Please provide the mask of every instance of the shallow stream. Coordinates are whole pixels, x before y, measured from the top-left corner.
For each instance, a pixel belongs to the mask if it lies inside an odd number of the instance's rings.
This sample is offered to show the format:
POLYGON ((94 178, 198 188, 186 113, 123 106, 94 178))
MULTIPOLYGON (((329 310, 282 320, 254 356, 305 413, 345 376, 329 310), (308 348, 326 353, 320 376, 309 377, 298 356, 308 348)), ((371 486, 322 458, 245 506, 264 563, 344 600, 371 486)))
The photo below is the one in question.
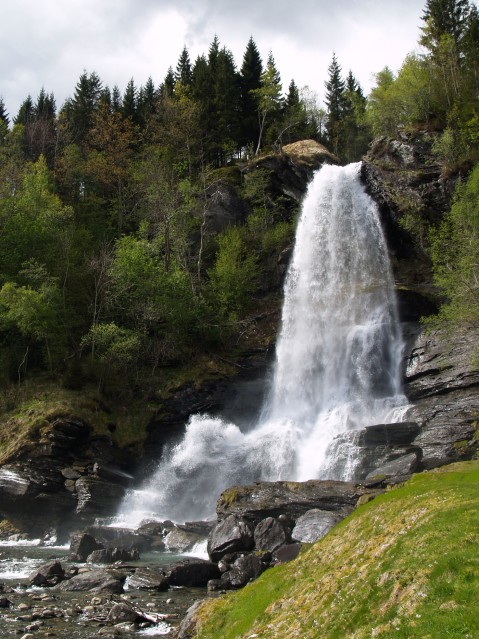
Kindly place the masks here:
MULTIPOLYGON (((73 563, 68 560, 69 546, 41 546, 38 541, 26 542, 0 542, 0 588, 0 606, 4 599, 12 603, 7 607, 0 607, 0 638, 19 637, 31 632, 36 637, 60 637, 64 639, 84 639, 102 636, 116 636, 107 632, 106 615, 114 603, 126 600, 145 613, 166 615, 166 619, 157 625, 137 630, 124 636, 136 637, 169 635, 178 624, 194 601, 208 596, 205 588, 182 588, 174 587, 165 592, 154 592, 127 590, 123 595, 97 594, 90 592, 61 592, 48 588, 28 587, 28 577, 40 564, 53 559, 58 559, 67 570, 73 563), (36 619, 40 613, 44 618, 36 619)), ((128 568, 143 566, 163 566, 185 558, 185 556, 167 552, 152 552, 142 554, 141 560, 128 563, 128 568)))

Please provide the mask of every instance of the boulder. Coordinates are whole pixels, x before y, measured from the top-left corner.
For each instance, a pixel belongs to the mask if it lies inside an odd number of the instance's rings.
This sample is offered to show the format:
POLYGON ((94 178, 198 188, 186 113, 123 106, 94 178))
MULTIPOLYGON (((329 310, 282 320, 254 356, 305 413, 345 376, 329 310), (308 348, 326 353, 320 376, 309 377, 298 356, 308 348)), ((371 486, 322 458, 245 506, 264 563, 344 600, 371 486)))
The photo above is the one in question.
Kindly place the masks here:
POLYGON ((127 528, 122 528, 103 526, 90 526, 85 529, 85 532, 93 536, 98 543, 107 548, 119 548, 130 551, 136 550, 140 553, 149 547, 149 541, 144 535, 138 534, 135 530, 127 528))
POLYGON ((366 477, 366 482, 377 477, 405 477, 417 471, 420 465, 418 454, 414 452, 406 455, 400 456, 377 468, 366 477))
POLYGON ((87 563, 113 563, 120 562, 139 561, 140 556, 137 550, 129 550, 121 548, 107 548, 93 551, 87 558, 87 563))
POLYGON ((288 543, 291 541, 291 530, 282 524, 279 520, 272 517, 269 517, 259 522, 254 531, 254 542, 256 550, 265 550, 273 552, 275 550, 279 547, 288 543))
POLYGON ((313 543, 317 541, 327 534, 343 517, 337 513, 320 509, 311 509, 297 519, 296 524, 292 532, 292 538, 298 542, 313 543))
POLYGON ((219 578, 221 574, 216 563, 210 561, 197 558, 192 558, 168 566, 165 571, 169 580, 170 585, 174 586, 197 587, 202 587, 206 586, 209 580, 219 578))
POLYGON ((160 569, 146 566, 137 568, 133 574, 128 579, 128 590, 143 590, 166 591, 169 587, 169 579, 165 572, 160 569))
POLYGON ((68 580, 61 582, 55 589, 61 591, 83 591, 98 592, 116 594, 123 592, 123 584, 125 580, 125 576, 117 571, 100 569, 93 569, 79 573, 68 580))
POLYGON ((88 556, 94 551, 103 549, 105 547, 95 539, 91 534, 77 532, 71 534, 70 541, 70 558, 72 561, 85 562, 88 556))
POLYGON ((218 561, 225 554, 233 552, 249 550, 254 547, 254 542, 253 531, 251 525, 241 517, 235 514, 231 514, 217 524, 208 537, 207 550, 212 561, 218 561))
POLYGON ((126 603, 116 603, 110 610, 107 618, 110 623, 114 624, 127 623, 129 622, 134 623, 140 621, 145 618, 132 608, 132 606, 126 603))
POLYGON ((54 586, 65 577, 65 570, 59 561, 54 560, 44 563, 29 575, 28 579, 30 586, 54 586))
POLYGON ((226 583, 233 588, 239 588, 243 587, 249 582, 258 578, 261 573, 268 567, 268 564, 263 562, 261 558, 253 553, 239 557, 236 561, 235 561, 231 569, 222 575, 222 581, 226 583))
POLYGON ((184 552, 191 549, 197 543, 205 538, 194 532, 190 532, 176 527, 169 531, 164 540, 164 542, 168 550, 173 551, 184 552))
POLYGON ((328 480, 310 480, 305 482, 258 482, 254 484, 233 487, 223 492, 217 503, 217 511, 219 518, 228 518, 234 515, 242 520, 256 523, 267 517, 278 517, 286 514, 294 520, 312 508, 318 508, 335 512, 343 516, 349 515, 355 507, 358 499, 362 495, 372 490, 359 483, 328 480))
POLYGON ((273 562, 279 564, 286 563, 295 559, 299 555, 302 545, 301 543, 292 543, 281 547, 276 550, 273 556, 273 562))

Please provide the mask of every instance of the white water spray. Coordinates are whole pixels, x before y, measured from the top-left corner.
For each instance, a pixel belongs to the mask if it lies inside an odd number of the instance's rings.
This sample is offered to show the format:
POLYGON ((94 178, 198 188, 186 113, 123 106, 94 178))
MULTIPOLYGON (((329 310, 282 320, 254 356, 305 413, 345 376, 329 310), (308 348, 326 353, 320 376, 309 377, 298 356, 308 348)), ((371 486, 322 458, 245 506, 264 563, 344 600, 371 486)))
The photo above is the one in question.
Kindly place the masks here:
POLYGON ((333 441, 338 434, 359 429, 370 424, 399 420, 406 401, 401 391, 400 370, 402 342, 398 326, 395 300, 387 250, 376 207, 359 182, 360 164, 343 167, 324 166, 316 175, 309 189, 298 226, 294 252, 286 280, 281 332, 278 342, 273 383, 258 424, 245 434, 234 424, 206 415, 191 417, 182 441, 170 451, 142 490, 132 492, 123 505, 120 517, 126 524, 135 525, 145 516, 178 521, 206 518, 214 515, 216 501, 221 491, 234 484, 263 480, 328 478, 350 479, 354 468, 354 459, 342 450, 340 469, 333 441))

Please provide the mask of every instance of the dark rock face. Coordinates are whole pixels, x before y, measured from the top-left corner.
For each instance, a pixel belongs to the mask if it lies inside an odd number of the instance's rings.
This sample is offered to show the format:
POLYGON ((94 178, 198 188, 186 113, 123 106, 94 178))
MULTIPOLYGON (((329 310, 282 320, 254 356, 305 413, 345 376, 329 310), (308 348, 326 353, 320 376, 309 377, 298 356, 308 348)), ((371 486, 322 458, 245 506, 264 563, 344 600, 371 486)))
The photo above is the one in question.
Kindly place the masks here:
POLYGON ((337 513, 343 517, 352 512, 360 496, 372 491, 368 487, 353 482, 310 480, 305 482, 259 482, 255 484, 230 488, 220 496, 217 505, 217 515, 221 518, 234 515, 239 516, 248 521, 257 522, 268 517, 277 517, 283 514, 288 514, 293 520, 313 508, 319 508, 337 513))
POLYGON ((251 525, 241 517, 235 514, 231 514, 217 524, 217 525, 211 532, 208 538, 208 553, 212 561, 218 561, 224 555, 238 550, 242 551, 251 549, 254 545, 253 531, 251 525))
POLYGON ((120 485, 115 484, 93 477, 82 477, 76 481, 75 486, 78 497, 78 501, 76 511, 78 514, 103 515, 113 515, 122 499, 125 495, 125 489, 120 485))
POLYGON ((31 535, 40 537, 47 529, 56 528, 59 538, 64 539, 68 530, 74 527, 73 522, 81 512, 82 524, 99 515, 115 512, 130 478, 119 466, 121 455, 118 449, 104 437, 93 437, 91 427, 81 420, 71 416, 51 418, 37 436, 13 454, 0 470, 0 514, 31 535), (100 482, 101 489, 95 491, 93 482, 100 482))
POLYGON ((418 421, 420 431, 413 443, 421 449, 422 453, 421 465, 425 470, 457 461, 470 459, 474 457, 478 449, 478 434, 477 417, 479 413, 479 365, 473 355, 479 341, 478 331, 470 328, 450 333, 443 331, 434 331, 420 335, 410 354, 406 375, 406 394, 414 403, 407 413, 407 418, 418 421))
POLYGON ((413 133, 400 132, 397 139, 380 138, 374 141, 362 164, 361 173, 367 191, 378 205, 391 257, 398 293, 399 314, 402 322, 417 322, 422 317, 437 311, 437 291, 432 281, 430 259, 421 244, 420 231, 414 237, 399 223, 413 212, 419 227, 422 219, 425 224, 437 223, 449 208, 455 184, 455 178, 446 178, 441 175, 441 168, 432 151, 432 146, 438 134, 430 131, 417 131, 413 133))
POLYGON ((370 472, 366 477, 366 481, 374 479, 376 477, 383 477, 387 478, 392 477, 406 477, 419 470, 420 466, 420 456, 418 452, 413 452, 398 457, 390 461, 370 472))

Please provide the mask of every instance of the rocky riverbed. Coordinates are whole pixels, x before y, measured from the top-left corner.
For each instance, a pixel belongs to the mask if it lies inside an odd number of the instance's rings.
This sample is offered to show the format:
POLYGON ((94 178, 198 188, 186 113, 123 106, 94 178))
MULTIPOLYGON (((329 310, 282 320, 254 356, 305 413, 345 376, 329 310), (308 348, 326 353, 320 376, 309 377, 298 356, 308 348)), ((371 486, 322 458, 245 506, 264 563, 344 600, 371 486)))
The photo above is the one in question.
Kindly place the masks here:
POLYGON ((128 581, 135 572, 147 571, 160 573, 170 564, 185 560, 184 556, 161 552, 146 553, 143 559, 132 562, 109 565, 70 561, 70 547, 40 546, 37 541, 3 542, 0 546, 0 637, 67 637, 71 639, 83 639, 99 637, 172 635, 189 607, 198 599, 208 596, 205 588, 168 585, 161 587, 151 582, 148 588, 128 581))

